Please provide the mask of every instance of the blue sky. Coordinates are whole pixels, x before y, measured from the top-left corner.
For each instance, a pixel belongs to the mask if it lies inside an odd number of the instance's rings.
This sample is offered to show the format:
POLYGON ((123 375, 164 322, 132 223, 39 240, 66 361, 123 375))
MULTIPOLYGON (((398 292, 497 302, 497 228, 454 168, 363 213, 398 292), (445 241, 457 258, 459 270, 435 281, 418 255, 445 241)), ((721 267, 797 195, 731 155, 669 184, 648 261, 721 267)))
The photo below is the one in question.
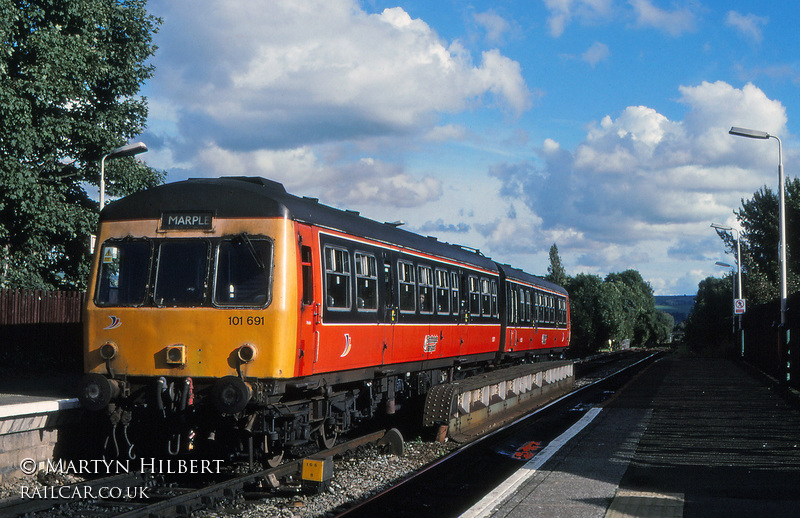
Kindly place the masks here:
POLYGON ((151 150, 139 158, 168 173, 168 180, 231 175, 262 176, 283 182, 287 190, 382 221, 404 220, 408 230, 481 249, 485 255, 541 275, 547 273, 549 247, 556 242, 567 273, 607 274, 631 268, 639 270, 657 294, 694 294, 701 279, 725 274, 714 261, 733 262, 709 224, 736 225, 733 211, 763 185, 777 189, 777 144, 729 136, 731 125, 759 129, 782 137, 786 174, 793 177, 800 162, 796 137, 800 59, 795 35, 800 5, 794 2, 622 0, 437 1, 331 0, 150 0, 148 10, 165 21, 156 37, 155 74, 142 91, 151 104, 147 130, 141 137, 151 150))

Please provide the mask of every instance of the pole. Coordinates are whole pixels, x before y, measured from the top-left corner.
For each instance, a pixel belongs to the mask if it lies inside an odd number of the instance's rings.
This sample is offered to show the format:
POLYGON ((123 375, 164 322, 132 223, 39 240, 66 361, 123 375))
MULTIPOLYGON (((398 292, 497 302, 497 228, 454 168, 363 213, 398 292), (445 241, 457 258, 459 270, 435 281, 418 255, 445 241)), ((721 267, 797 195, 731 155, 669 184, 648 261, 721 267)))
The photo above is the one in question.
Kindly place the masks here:
MULTIPOLYGON (((737 298, 741 300, 743 298, 742 293, 742 276, 741 267, 742 257, 741 259, 740 236, 738 230, 732 229, 736 233, 737 251, 737 298)), ((743 316, 741 313, 737 315, 738 317, 738 335, 740 346, 740 356, 744 359, 745 351, 745 345, 743 323, 743 316)))
POLYGON ((780 346, 784 356, 787 383, 791 383, 791 356, 789 348, 789 330, 787 324, 787 259, 786 248, 787 244, 786 239, 785 186, 784 172, 782 158, 782 146, 781 139, 773 134, 768 137, 776 139, 778 143, 779 159, 778 167, 779 185, 779 221, 780 243, 779 253, 780 267, 780 346))
POLYGON ((109 155, 107 154, 101 158, 100 177, 100 193, 99 208, 101 212, 104 205, 105 192, 104 171, 104 163, 106 159, 109 155))
POLYGON ((738 127, 733 127, 729 130, 729 134, 750 138, 761 139, 773 138, 778 141, 779 161, 778 165, 779 187, 779 231, 780 235, 779 248, 780 294, 780 307, 779 356, 783 355, 783 367, 785 371, 785 383, 789 384, 791 380, 792 365, 791 367, 790 339, 787 318, 787 267, 785 211, 785 184, 782 157, 782 143, 780 138, 767 132, 738 127))
POLYGON ((147 151, 147 146, 142 142, 137 142, 135 143, 126 145, 116 148, 107 154, 102 156, 100 166, 100 203, 99 207, 102 212, 105 200, 104 163, 106 159, 111 159, 121 157, 133 156, 147 151))

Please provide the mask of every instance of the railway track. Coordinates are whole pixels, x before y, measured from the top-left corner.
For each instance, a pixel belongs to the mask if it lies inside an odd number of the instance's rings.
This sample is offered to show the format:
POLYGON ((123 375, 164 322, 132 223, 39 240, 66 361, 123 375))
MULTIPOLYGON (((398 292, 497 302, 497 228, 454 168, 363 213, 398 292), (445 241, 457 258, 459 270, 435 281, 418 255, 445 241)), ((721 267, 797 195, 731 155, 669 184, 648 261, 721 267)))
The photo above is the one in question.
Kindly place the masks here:
MULTIPOLYGON (((305 458, 284 463, 276 467, 238 475, 230 474, 207 479, 195 477, 191 485, 181 483, 188 479, 137 472, 125 473, 74 484, 33 489, 26 494, 4 500, 0 504, 0 517, 49 517, 55 515, 65 517, 103 516, 127 518, 147 517, 152 518, 189 516, 196 511, 214 506, 221 501, 235 498, 247 491, 249 495, 260 494, 266 495, 283 482, 300 479, 305 458)), ((314 454, 311 459, 333 458, 368 444, 383 444, 392 452, 403 445, 395 430, 376 432, 344 442, 331 448, 314 454)))
POLYGON ((529 459, 578 420, 591 408, 609 397, 640 371, 659 357, 662 353, 649 353, 645 355, 621 355, 590 371, 594 380, 544 407, 512 423, 483 436, 433 463, 422 470, 367 500, 339 513, 337 517, 355 518, 380 516, 384 518, 415 516, 457 517, 465 512, 521 466, 521 462, 529 459))

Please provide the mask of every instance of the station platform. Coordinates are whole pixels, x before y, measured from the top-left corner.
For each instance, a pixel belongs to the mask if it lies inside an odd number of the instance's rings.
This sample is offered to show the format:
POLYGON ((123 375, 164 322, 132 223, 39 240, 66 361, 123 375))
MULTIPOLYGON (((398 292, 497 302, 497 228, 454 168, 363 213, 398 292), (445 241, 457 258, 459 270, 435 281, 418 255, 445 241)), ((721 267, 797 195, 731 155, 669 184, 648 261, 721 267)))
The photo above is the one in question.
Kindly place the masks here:
POLYGON ((741 363, 722 359, 704 359, 667 356, 651 365, 604 404, 587 412, 583 418, 461 517, 468 518, 486 517, 509 518, 537 517, 558 518, 688 517, 800 517, 800 412, 791 398, 781 396, 776 388, 741 363))
POLYGON ((65 376, 38 378, 15 378, 7 377, 0 381, 0 482, 24 474, 19 467, 32 459, 36 464, 40 464, 52 458, 60 439, 60 432, 64 427, 76 421, 80 406, 79 400, 75 397, 78 375, 66 375, 65 376))

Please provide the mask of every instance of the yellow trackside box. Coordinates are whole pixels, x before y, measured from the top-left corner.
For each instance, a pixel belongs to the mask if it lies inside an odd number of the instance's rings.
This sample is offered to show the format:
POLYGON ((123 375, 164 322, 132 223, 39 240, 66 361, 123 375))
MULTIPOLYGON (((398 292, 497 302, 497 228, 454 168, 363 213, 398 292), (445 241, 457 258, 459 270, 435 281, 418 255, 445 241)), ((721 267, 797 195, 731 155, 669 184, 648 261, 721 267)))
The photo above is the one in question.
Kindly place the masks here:
POLYGON ((322 483, 328 481, 332 478, 333 466, 333 459, 329 457, 325 459, 312 459, 308 458, 303 460, 302 473, 302 480, 305 481, 322 483))

